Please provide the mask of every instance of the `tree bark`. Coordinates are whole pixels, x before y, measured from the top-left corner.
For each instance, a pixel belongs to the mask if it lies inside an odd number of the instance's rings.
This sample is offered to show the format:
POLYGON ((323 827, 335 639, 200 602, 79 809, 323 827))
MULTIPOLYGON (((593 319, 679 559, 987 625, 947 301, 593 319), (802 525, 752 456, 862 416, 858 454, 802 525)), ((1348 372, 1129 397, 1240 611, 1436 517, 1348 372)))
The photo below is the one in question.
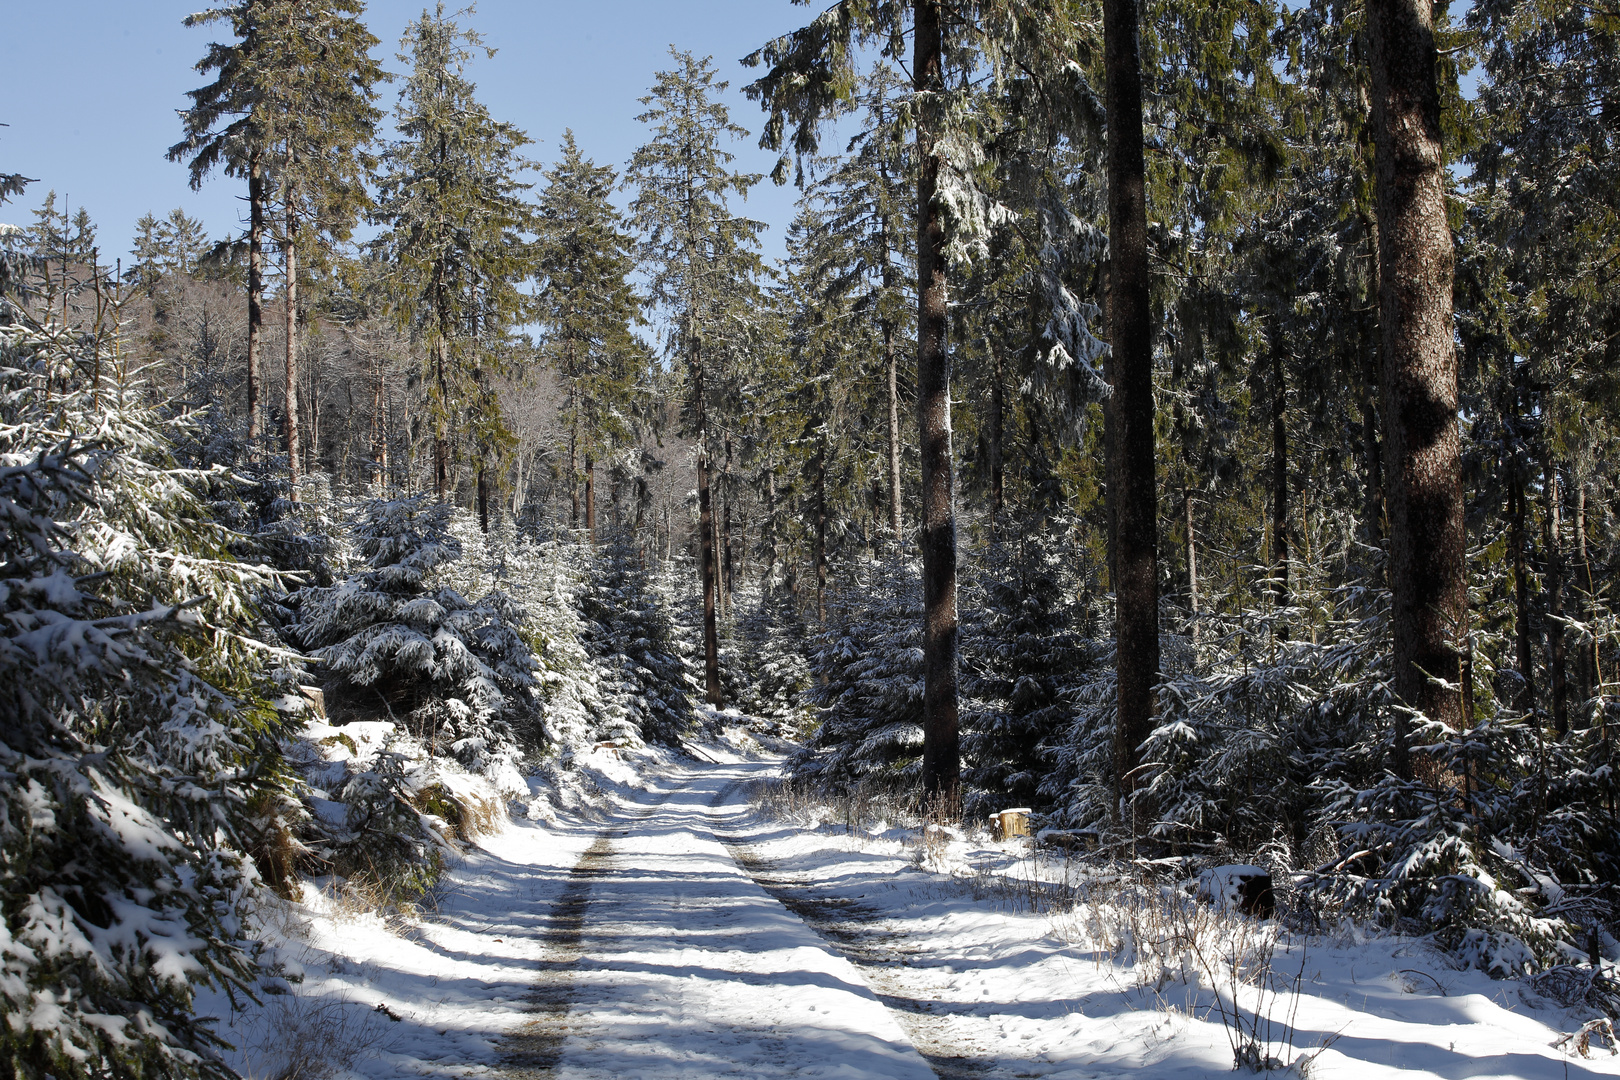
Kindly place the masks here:
POLYGON ((1510 457, 1510 470, 1508 500, 1509 526, 1509 544, 1512 550, 1515 621, 1516 662, 1521 682, 1515 702, 1521 711, 1528 712, 1533 708, 1535 699, 1533 656, 1530 621, 1525 522, 1525 496, 1522 478, 1518 473, 1515 460, 1510 457))
POLYGON ((286 211, 285 288, 285 386, 284 391, 285 437, 288 460, 291 499, 296 502, 299 498, 300 464, 300 447, 297 399, 298 389, 297 295, 296 216, 290 205, 286 211))
POLYGON ((719 674, 718 648, 716 551, 714 544, 714 519, 708 457, 701 346, 694 338, 691 345, 691 369, 697 437, 696 469, 698 485, 700 569, 703 593, 705 698, 716 709, 724 704, 719 674))
POLYGON ((577 448, 578 440, 578 427, 577 419, 571 423, 569 440, 568 461, 568 487, 571 506, 571 527, 576 530, 580 527, 581 516, 578 483, 577 448))
POLYGON ((823 424, 814 460, 815 468, 815 529, 813 539, 817 595, 817 615, 818 625, 825 627, 826 621, 825 597, 827 582, 827 528, 828 514, 826 488, 826 479, 828 448, 826 433, 823 424))
MULTIPOLYGON (((1577 477, 1574 487, 1575 503, 1574 507, 1575 553, 1581 573, 1585 580, 1584 594, 1580 601, 1580 617, 1589 622, 1592 616, 1591 601, 1595 594, 1595 584, 1587 539, 1587 490, 1585 482, 1577 477)), ((1596 694, 1598 665, 1596 634, 1592 633, 1582 645, 1579 670, 1581 702, 1590 703, 1596 694)))
POLYGON ((1137 0, 1103 0, 1110 236, 1112 352, 1108 363, 1115 373, 1113 397, 1118 486, 1116 508, 1117 551, 1115 557, 1117 709, 1114 737, 1115 779, 1121 799, 1129 799, 1136 788, 1140 745, 1152 731, 1159 658, 1157 614, 1157 535, 1152 338, 1146 228, 1142 90, 1138 38, 1137 0))
POLYGON ((588 449, 585 454, 585 478, 584 487, 585 527, 591 544, 597 544, 597 523, 595 489, 595 462, 593 453, 588 449))
POLYGON ((897 351, 894 340, 894 327, 886 320, 882 326, 887 373, 888 419, 888 473, 890 526, 896 550, 900 548, 903 536, 900 433, 897 351))
POLYGON ((1189 597, 1189 609, 1193 619, 1193 630, 1192 635, 1196 640, 1197 632, 1197 620, 1200 613, 1200 602, 1198 582, 1197 547, 1194 523, 1194 497, 1191 488, 1186 488, 1183 494, 1184 527, 1186 543, 1186 557, 1189 597))
POLYGON ((735 569, 732 537, 733 519, 733 507, 735 487, 732 476, 733 448, 732 440, 729 434, 725 438, 725 463, 722 486, 723 509, 722 518, 722 549, 723 591, 725 610, 729 616, 732 609, 735 569))
MULTIPOLYGON (((1273 592, 1275 605, 1278 610, 1288 607, 1291 601, 1289 580, 1290 540, 1288 446, 1286 422, 1286 376, 1281 350, 1274 343, 1272 350, 1274 399, 1273 404, 1273 469, 1272 486, 1274 579, 1273 592)), ((1278 637, 1287 639, 1286 625, 1279 627, 1278 637)))
POLYGON ((442 330, 435 342, 436 379, 439 399, 434 422, 435 489, 437 502, 443 503, 447 497, 449 481, 449 446, 447 413, 449 408, 448 391, 448 343, 446 334, 442 330))
POLYGON ((998 532, 1005 502, 1003 430, 1005 405, 1003 392, 1004 370, 1004 358, 1001 350, 997 349, 992 371, 992 381, 990 397, 990 418, 988 426, 989 456, 991 492, 990 520, 993 533, 998 532))
POLYGON ((387 434, 385 404, 385 388, 383 367, 379 358, 374 363, 373 422, 373 441, 372 452, 375 490, 379 496, 386 490, 389 467, 387 451, 387 434))
POLYGON ((948 349, 947 272, 944 217, 935 201, 941 164, 936 141, 943 133, 943 38, 940 0, 918 0, 914 8, 913 81, 920 99, 916 122, 918 175, 917 242, 918 297, 917 398, 922 494, 920 534, 924 630, 923 795, 944 813, 953 814, 957 805, 960 767, 958 707, 958 620, 956 598, 956 540, 950 404, 951 359, 948 349))
POLYGON ((250 210, 247 288, 247 404, 248 422, 247 439, 250 458, 258 460, 260 453, 262 398, 262 377, 260 351, 263 319, 264 269, 263 237, 266 202, 266 187, 262 163, 262 152, 256 148, 250 152, 248 189, 250 210))
POLYGON ((1561 621, 1564 614, 1561 497, 1558 471, 1550 449, 1544 442, 1543 471, 1543 544, 1545 549, 1548 602, 1547 636, 1548 644, 1549 686, 1555 734, 1561 739, 1568 734, 1569 726, 1567 691, 1567 662, 1564 627, 1561 621))
MULTIPOLYGON (((1435 39, 1428 0, 1368 0, 1366 9, 1375 143, 1382 344, 1384 450, 1387 463, 1394 691, 1405 704, 1455 729, 1461 725, 1460 674, 1457 639, 1466 619, 1465 544, 1458 422, 1458 378, 1452 314, 1454 259, 1446 206, 1435 39)), ((1400 776, 1413 777, 1408 718, 1398 712, 1394 732, 1394 765, 1400 776)))

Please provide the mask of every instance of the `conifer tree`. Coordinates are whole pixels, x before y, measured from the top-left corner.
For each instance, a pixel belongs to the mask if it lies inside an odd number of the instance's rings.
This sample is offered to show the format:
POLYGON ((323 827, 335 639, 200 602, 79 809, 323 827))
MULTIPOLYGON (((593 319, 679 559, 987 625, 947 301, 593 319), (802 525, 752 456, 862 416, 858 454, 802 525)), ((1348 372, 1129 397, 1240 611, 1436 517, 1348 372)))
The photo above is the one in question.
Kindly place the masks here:
POLYGON ((712 478, 716 428, 712 404, 726 372, 725 361, 740 345, 751 322, 761 264, 756 247, 761 223, 730 213, 729 197, 744 197, 760 176, 733 172, 723 143, 747 133, 730 121, 728 109, 713 97, 728 85, 717 79, 711 60, 672 48, 676 69, 659 73, 638 120, 651 128, 653 138, 634 153, 625 180, 635 193, 631 213, 643 233, 642 256, 649 272, 651 299, 665 310, 670 320, 668 347, 684 361, 686 381, 685 421, 696 441, 700 563, 704 603, 705 696, 712 705, 721 705, 717 597, 720 586, 712 478))
POLYGON ((531 302, 519 287, 533 272, 533 256, 527 237, 533 217, 517 174, 529 165, 517 154, 530 140, 519 128, 492 118, 464 71, 475 50, 493 55, 476 33, 445 17, 443 4, 411 24, 404 39, 412 72, 400 94, 395 123, 402 138, 387 149, 379 185, 377 218, 388 230, 373 243, 373 252, 387 267, 387 287, 399 323, 427 348, 428 415, 433 428, 434 486, 440 502, 451 496, 451 438, 457 418, 465 417, 477 461, 476 488, 480 518, 486 529, 493 458, 508 436, 489 380, 512 362, 509 335, 526 320, 531 302))
POLYGON ((577 456, 584 455, 584 525, 594 544, 597 538, 596 464, 606 449, 628 435, 629 391, 633 384, 636 347, 630 329, 639 317, 637 298, 627 280, 633 266, 629 237, 621 231, 620 215, 608 199, 617 182, 613 170, 582 158, 571 130, 564 134, 561 160, 544 174, 548 182, 538 201, 538 242, 537 271, 542 281, 538 314, 545 329, 547 359, 568 388, 565 417, 569 430, 568 484, 575 526, 580 525, 577 456))
MULTIPOLYGON (((376 83, 388 77, 369 52, 379 41, 364 28, 362 0, 336 0, 313 6, 293 0, 250 0, 232 7, 212 9, 187 18, 190 26, 229 22, 238 42, 212 45, 196 68, 219 73, 214 82, 191 93, 193 107, 183 113, 186 137, 169 150, 171 160, 189 159, 194 188, 216 167, 249 181, 249 345, 256 345, 261 315, 263 230, 271 229, 281 247, 284 263, 285 365, 283 419, 293 496, 296 500, 302 451, 298 415, 298 293, 301 255, 313 270, 325 260, 324 241, 345 241, 369 202, 364 180, 375 162, 367 150, 381 114, 374 104, 376 83), (279 222, 273 227, 266 221, 270 204, 279 204, 279 222)), ((250 348, 249 399, 257 397, 258 348, 250 348)), ((256 410, 250 400, 250 424, 256 424, 256 410)))
MULTIPOLYGON (((1371 108, 1377 148, 1377 192, 1385 445, 1388 459, 1394 689, 1402 701, 1431 720, 1456 728, 1462 721, 1458 640, 1467 618, 1457 362, 1452 321, 1453 247, 1446 206, 1446 177, 1441 133, 1436 44, 1431 6, 1418 0, 1368 0, 1367 27, 1372 84, 1371 108)), ((1396 719, 1395 766, 1405 777, 1413 774, 1405 714, 1396 719)))

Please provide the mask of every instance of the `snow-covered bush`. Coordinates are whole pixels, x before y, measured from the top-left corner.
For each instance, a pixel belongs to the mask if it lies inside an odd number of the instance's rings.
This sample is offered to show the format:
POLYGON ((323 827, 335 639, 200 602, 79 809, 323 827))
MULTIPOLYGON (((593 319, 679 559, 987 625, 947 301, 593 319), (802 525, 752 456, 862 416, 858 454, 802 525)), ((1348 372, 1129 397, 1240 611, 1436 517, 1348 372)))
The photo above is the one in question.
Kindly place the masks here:
POLYGON ((254 949, 237 911, 256 874, 242 853, 291 826, 278 745, 288 718, 269 706, 268 650, 254 641, 253 598, 274 581, 269 570, 237 563, 229 553, 233 536, 212 519, 202 496, 215 474, 176 466, 158 420, 95 340, 18 318, 0 327, 0 1015, 0 1058, 9 1074, 30 1077, 229 1077, 209 1023, 190 1009, 196 986, 245 987, 254 969, 254 949))
POLYGON ((746 714, 785 725, 791 732, 801 729, 810 719, 810 710, 804 696, 813 681, 806 649, 806 630, 792 594, 785 589, 763 590, 755 587, 751 596, 739 596, 739 601, 747 604, 741 618, 736 621, 743 686, 735 705, 746 714))
POLYGON ((600 672, 603 720, 598 722, 598 732, 605 738, 638 737, 645 741, 674 745, 693 728, 696 718, 692 699, 699 685, 681 651, 665 596, 651 585, 634 548, 616 537, 599 548, 578 602, 584 623, 584 643, 600 672))
POLYGON ((834 595, 829 604, 829 626, 811 641, 811 666, 817 680, 807 696, 817 710, 818 726, 806 749, 789 762, 790 774, 799 782, 813 782, 837 794, 858 786, 896 789, 915 784, 921 772, 923 669, 920 575, 915 563, 891 557, 858 570, 856 586, 834 595))
POLYGON ((525 614, 508 595, 492 594, 475 603, 441 581, 447 565, 462 557, 461 543, 449 532, 451 508, 418 497, 368 501, 353 532, 353 545, 365 567, 334 586, 300 591, 296 639, 319 656, 327 706, 334 720, 387 717, 424 741, 431 752, 452 754, 470 768, 489 774, 500 770, 540 736, 533 658, 519 630, 525 614))
POLYGON ((1083 563, 1072 548, 1054 540, 1055 528, 1013 528, 1008 540, 996 543, 971 568, 964 600, 962 742, 964 761, 964 811, 971 816, 986 816, 1008 806, 1039 806, 1046 745, 1066 728, 1073 711, 1065 696, 1098 648, 1084 637, 1084 615, 1078 595, 1083 563))

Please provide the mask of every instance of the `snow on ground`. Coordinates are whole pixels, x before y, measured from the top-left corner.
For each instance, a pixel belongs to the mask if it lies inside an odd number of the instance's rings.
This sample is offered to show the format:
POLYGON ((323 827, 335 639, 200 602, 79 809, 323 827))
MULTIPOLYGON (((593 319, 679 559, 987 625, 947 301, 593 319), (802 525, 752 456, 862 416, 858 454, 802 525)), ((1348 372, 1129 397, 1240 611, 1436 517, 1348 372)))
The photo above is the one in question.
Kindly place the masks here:
POLYGON ((880 825, 869 833, 838 826, 768 825, 738 806, 731 827, 789 898, 834 914, 823 922, 868 959, 867 977, 888 984, 893 1006, 922 1021, 921 1038, 937 1038, 955 1075, 1074 1078, 1120 1075, 1148 1067, 1156 1077, 1230 1076, 1235 1028, 1257 1035, 1261 1055, 1299 1068, 1315 1078, 1401 1076, 1553 1078, 1620 1075, 1620 1059, 1594 1044, 1591 1058, 1572 1057, 1552 1045, 1585 1019, 1520 991, 1524 984, 1457 970, 1422 943, 1345 931, 1294 941, 1250 920, 1193 907, 1200 949, 1149 961, 1149 932, 1168 937, 1188 927, 1091 909, 1032 915, 1018 877, 1044 877, 1016 858, 1028 842, 917 844, 916 835, 880 825), (1229 989, 1217 1006, 1210 984, 1231 985, 1227 958, 1236 952, 1251 979, 1270 943, 1271 991, 1262 996, 1244 984, 1235 1015, 1229 989), (1117 952, 1094 947, 1098 937, 1117 936, 1122 923, 1144 932, 1134 964, 1119 964, 1117 952), (919 864, 957 870, 956 878, 922 870, 919 864))
MULTIPOLYGON (((679 761, 659 752, 601 747, 578 754, 563 773, 537 777, 507 826, 469 851, 417 919, 387 919, 310 886, 301 904, 266 904, 261 914, 287 979, 270 981, 264 1007, 233 1013, 221 994, 199 1003, 227 1019, 244 1076, 278 1077, 301 1057, 324 1062, 329 1076, 680 1077, 1106 1077, 1149 1067, 1155 1076, 1230 1076, 1234 1050, 1208 985, 1221 980, 1222 941, 1240 943, 1252 968, 1271 938, 1243 919, 1213 920, 1202 940, 1213 964, 1158 954, 1144 937, 1133 967, 1091 943, 1119 930, 1096 911, 1048 914, 1018 910, 1017 889, 958 874, 975 863, 1007 877, 1020 848, 937 835, 919 849, 914 834, 766 820, 747 801, 748 786, 776 769, 737 737, 695 750, 704 761, 679 761)), ((1275 944, 1270 966, 1282 988, 1264 1001, 1275 1023, 1259 1031, 1262 1053, 1286 1062, 1312 1052, 1311 1076, 1591 1077, 1620 1075, 1620 1061, 1596 1046, 1588 1060, 1552 1047, 1579 1019, 1521 995, 1519 984, 1456 971, 1412 941, 1346 935, 1275 944)), ((1255 991, 1239 990, 1245 1024, 1253 1026, 1255 991)))

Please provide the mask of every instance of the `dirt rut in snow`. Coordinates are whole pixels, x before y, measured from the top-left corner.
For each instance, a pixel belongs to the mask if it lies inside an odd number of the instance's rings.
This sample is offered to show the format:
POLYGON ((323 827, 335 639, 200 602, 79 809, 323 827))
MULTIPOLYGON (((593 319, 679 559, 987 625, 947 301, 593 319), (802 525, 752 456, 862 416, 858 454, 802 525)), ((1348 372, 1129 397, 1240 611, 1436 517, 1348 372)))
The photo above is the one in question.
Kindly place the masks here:
MULTIPOLYGON (((903 936, 880 925, 877 913, 855 901, 826 894, 805 878, 785 871, 758 855, 740 837, 714 832, 741 869, 787 909, 794 913, 855 966, 880 1001, 894 1013, 908 1037, 940 1080, 980 1080, 996 1075, 998 1063, 985 1048, 960 1037, 942 1004, 917 987, 917 970, 910 960, 919 950, 906 947, 903 936)), ((710 805, 717 807, 733 794, 734 786, 719 791, 710 805)))

